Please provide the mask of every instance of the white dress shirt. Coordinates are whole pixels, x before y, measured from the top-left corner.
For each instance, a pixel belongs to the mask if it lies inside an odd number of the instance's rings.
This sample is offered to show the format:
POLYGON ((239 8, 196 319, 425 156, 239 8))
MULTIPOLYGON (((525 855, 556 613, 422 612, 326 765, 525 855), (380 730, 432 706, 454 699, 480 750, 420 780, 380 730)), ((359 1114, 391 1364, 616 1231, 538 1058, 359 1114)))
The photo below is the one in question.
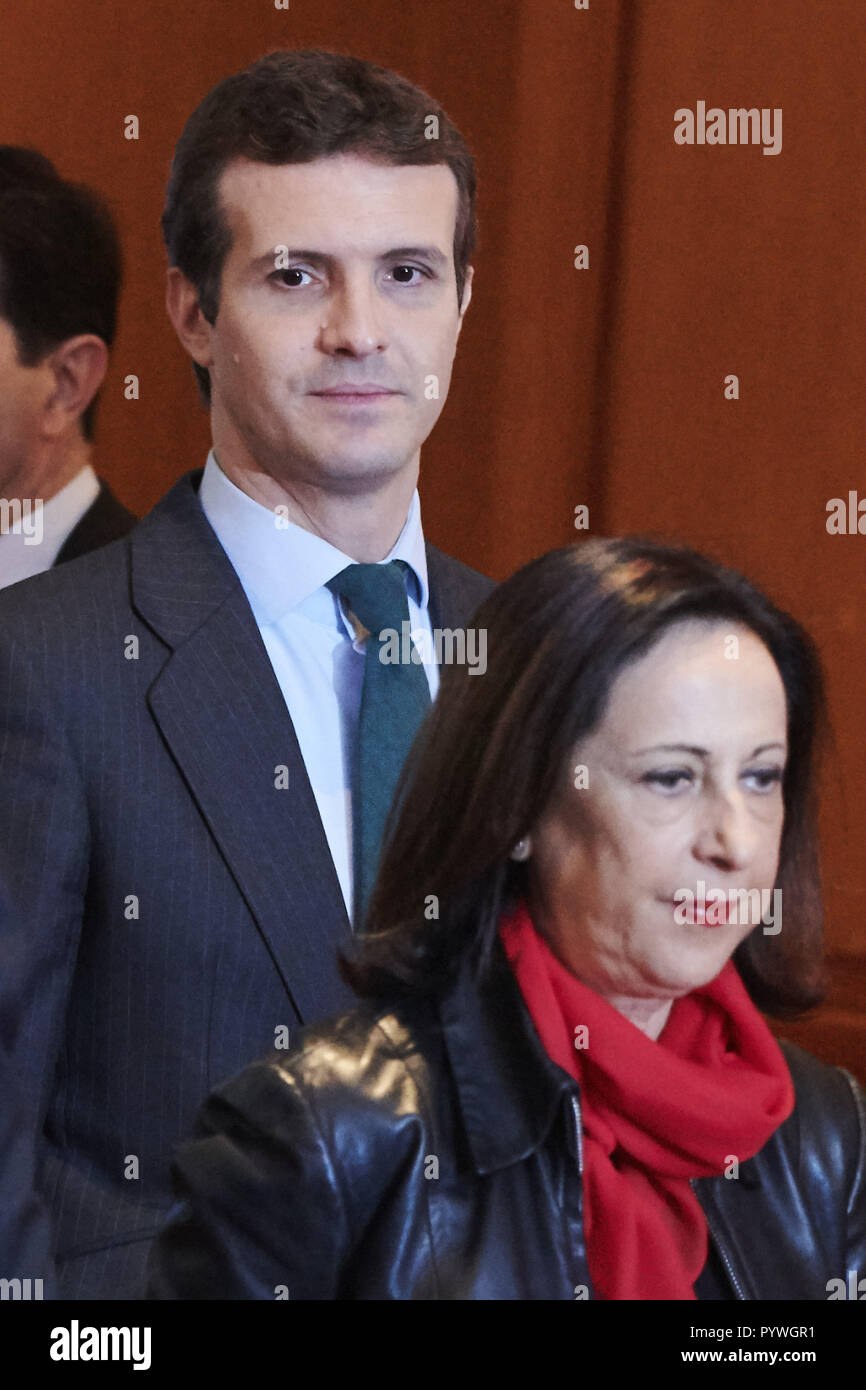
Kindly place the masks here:
POLYGON ((34 505, 37 499, 27 499, 28 506, 13 514, 0 498, 0 589, 50 569, 65 541, 99 495, 100 487, 98 476, 90 464, 86 464, 65 487, 39 508, 34 505))
MULTIPOLYGON (((294 726, 348 912, 351 918, 353 882, 351 793, 364 666, 364 647, 336 596, 324 586, 353 560, 323 539, 281 517, 243 492, 226 475, 210 450, 198 494, 205 515, 237 573, 253 613, 294 726)), ((402 532, 382 564, 400 558, 411 568, 406 577, 410 628, 432 638, 426 556, 418 495, 415 491, 402 532)), ((438 689, 438 673, 431 639, 418 644, 433 699, 438 689)))

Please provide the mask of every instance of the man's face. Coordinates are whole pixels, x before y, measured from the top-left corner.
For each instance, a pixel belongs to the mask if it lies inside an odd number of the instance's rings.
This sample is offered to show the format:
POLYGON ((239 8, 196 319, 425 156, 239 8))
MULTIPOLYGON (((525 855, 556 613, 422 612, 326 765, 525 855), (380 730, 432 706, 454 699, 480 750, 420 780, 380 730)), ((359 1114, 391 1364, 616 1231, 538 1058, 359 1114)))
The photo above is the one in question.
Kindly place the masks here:
POLYGON ((16 335, 8 321, 0 317, 0 496, 9 499, 26 475, 27 465, 37 436, 46 394, 50 387, 50 375, 43 366, 27 367, 21 365, 18 359, 16 335))
POLYGON ((235 456, 285 483, 299 481, 341 492, 366 491, 370 483, 416 467, 419 448, 437 420, 447 394, 461 320, 456 295, 453 244, 457 204, 457 184, 448 166, 389 166, 348 154, 299 165, 269 166, 241 158, 225 168, 218 195, 233 238, 222 272, 218 312, 202 362, 210 371, 214 437, 227 441, 235 456), (367 397, 345 393, 372 386, 380 391, 367 397))

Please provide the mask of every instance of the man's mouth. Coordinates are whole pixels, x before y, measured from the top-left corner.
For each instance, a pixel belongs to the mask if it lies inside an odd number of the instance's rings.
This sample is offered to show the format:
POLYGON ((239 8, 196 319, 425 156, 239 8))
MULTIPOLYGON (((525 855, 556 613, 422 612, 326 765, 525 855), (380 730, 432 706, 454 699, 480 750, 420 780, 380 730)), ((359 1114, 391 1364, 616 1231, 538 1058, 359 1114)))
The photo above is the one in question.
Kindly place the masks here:
POLYGON ((331 401, 343 402, 378 401, 400 394, 388 388, 374 384, 342 386, 311 392, 311 395, 331 401))

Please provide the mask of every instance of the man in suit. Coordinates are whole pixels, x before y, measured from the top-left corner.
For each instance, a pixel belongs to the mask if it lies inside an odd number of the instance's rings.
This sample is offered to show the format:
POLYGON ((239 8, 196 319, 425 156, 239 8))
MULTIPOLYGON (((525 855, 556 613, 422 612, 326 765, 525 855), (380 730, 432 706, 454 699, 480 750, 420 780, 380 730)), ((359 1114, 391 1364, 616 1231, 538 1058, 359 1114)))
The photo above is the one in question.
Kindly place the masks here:
POLYGON ((125 535, 138 520, 118 501, 95 471, 91 459, 96 406, 114 336, 121 266, 118 237, 108 207, 88 188, 61 180, 50 161, 35 150, 0 145, 0 589, 125 535))
POLYGON ((310 50, 270 55, 213 89, 189 119, 174 154, 163 225, 169 256, 167 308, 211 408, 213 447, 204 467, 185 474, 128 537, 0 597, 0 880, 13 900, 13 927, 30 942, 15 979, 22 1012, 15 1049, 42 1136, 39 1183, 51 1210, 60 1295, 81 1298, 141 1296, 148 1246, 170 1207, 171 1154, 212 1085, 269 1048, 288 1046, 298 1027, 353 1003, 336 969, 336 950, 362 922, 384 811, 412 731, 436 690, 435 634, 463 628, 491 583, 424 541, 416 486, 421 447, 442 409, 470 289, 475 187, 472 155, 438 103, 393 73, 356 59, 310 50), (385 631, 413 633, 405 664, 387 664, 376 643, 385 631))

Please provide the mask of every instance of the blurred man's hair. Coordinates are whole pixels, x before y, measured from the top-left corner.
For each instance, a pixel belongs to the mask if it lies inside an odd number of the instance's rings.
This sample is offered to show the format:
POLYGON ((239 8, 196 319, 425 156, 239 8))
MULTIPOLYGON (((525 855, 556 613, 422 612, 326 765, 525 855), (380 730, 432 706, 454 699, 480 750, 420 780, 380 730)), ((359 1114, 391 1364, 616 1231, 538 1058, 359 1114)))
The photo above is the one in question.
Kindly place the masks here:
MULTIPOLYGON (((474 160, 463 137, 435 100, 400 76, 369 61, 324 50, 275 51, 219 83, 190 115, 176 146, 161 225, 171 265, 179 268, 197 291, 200 306, 208 323, 216 322, 222 268, 232 241, 218 201, 217 184, 228 163, 241 157, 270 165, 298 164, 348 152, 391 165, 448 165, 457 182, 458 202, 453 248, 458 304, 477 234, 475 207, 476 183, 474 160), (439 123, 435 138, 430 138, 432 116, 439 123)), ((203 400, 210 402, 210 382, 207 370, 193 363, 203 400)))
MULTIPOLYGON (((35 150, 12 146, 0 146, 0 313, 15 333, 19 363, 32 367, 67 339, 87 332, 101 337, 109 348, 114 340, 121 275, 121 250, 112 215, 102 198, 86 186, 62 180, 49 159, 35 150)), ((82 416, 82 430, 86 440, 92 440, 97 404, 96 396, 82 416)))

